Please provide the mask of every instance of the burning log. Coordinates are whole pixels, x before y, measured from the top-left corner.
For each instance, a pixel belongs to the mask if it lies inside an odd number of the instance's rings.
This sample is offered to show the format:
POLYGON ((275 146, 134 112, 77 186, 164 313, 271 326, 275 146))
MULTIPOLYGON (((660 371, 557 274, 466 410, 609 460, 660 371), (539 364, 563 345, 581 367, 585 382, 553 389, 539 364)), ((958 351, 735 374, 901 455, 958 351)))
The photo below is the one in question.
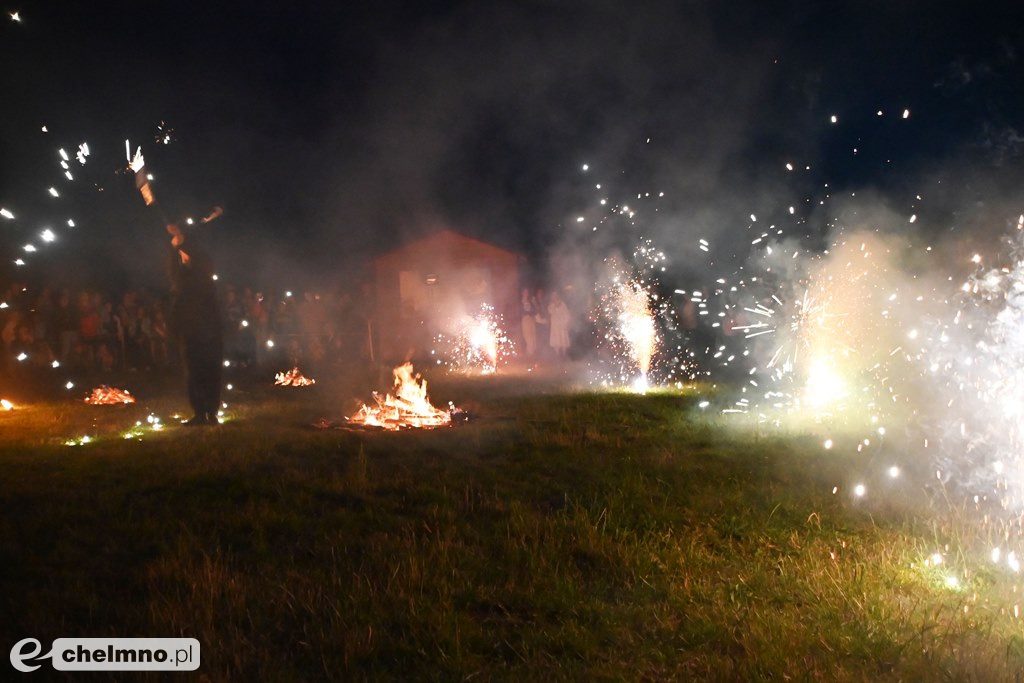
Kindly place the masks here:
POLYGON ((304 376, 297 367, 289 371, 277 373, 275 377, 275 385, 280 386, 287 386, 300 387, 309 386, 315 384, 315 380, 304 376))
POLYGON ((451 424, 451 413, 434 407, 427 398, 427 384, 425 379, 413 374, 413 367, 410 362, 393 369, 394 379, 394 395, 388 394, 382 397, 378 392, 372 393, 376 407, 363 404, 356 414, 347 419, 350 424, 380 427, 387 430, 396 430, 413 427, 430 428, 451 424))
POLYGON ((107 405, 128 404, 135 403, 135 399, 128 391, 112 387, 105 385, 93 389, 91 395, 83 399, 86 403, 94 405, 107 405))

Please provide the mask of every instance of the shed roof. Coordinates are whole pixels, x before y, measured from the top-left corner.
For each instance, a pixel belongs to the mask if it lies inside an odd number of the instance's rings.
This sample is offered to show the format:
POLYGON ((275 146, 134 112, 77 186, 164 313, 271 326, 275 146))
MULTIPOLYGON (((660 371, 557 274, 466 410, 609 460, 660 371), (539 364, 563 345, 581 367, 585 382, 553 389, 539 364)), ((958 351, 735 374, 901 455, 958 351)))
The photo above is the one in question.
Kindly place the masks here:
POLYGON ((455 264, 486 259, 499 260, 519 260, 520 254, 483 241, 466 236, 449 229, 442 229, 436 232, 390 251, 374 259, 374 266, 378 268, 390 268, 412 263, 423 262, 435 265, 442 263, 455 264))

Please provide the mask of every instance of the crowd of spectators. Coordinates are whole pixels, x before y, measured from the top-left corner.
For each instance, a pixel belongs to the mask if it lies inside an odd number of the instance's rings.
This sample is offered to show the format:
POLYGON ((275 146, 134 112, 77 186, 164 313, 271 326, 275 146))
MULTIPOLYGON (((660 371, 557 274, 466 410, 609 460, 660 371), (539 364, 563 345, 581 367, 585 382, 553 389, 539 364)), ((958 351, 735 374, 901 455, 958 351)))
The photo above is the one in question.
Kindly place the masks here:
MULTIPOLYGON (((70 373, 100 375, 111 373, 179 373, 180 355, 168 318, 168 290, 134 289, 113 294, 95 289, 32 287, 18 281, 0 292, 0 374, 59 367, 70 373)), ((273 293, 221 283, 218 288, 225 360, 236 368, 278 372, 297 366, 311 374, 333 368, 351 368, 375 359, 370 347, 372 330, 371 295, 366 291, 345 289, 273 293)), ((513 330, 520 358, 531 364, 601 352, 593 346, 604 336, 595 317, 577 316, 578 328, 570 333, 571 312, 557 292, 546 297, 542 290, 522 290, 522 330, 513 330)), ((745 324, 740 306, 726 304, 713 318, 700 312, 702 297, 677 296, 677 305, 661 333, 665 352, 675 356, 680 348, 689 349, 686 362, 700 368, 731 366, 750 344, 741 332, 745 324)))
MULTIPOLYGON (((35 289, 15 282, 0 294, 0 339, 4 352, 0 368, 58 366, 74 371, 117 371, 162 372, 174 369, 179 362, 178 351, 168 323, 166 292, 133 290, 112 294, 96 290, 42 287, 35 289)), ((348 292, 263 294, 251 288, 219 287, 226 360, 243 367, 298 365, 320 366, 357 361, 368 356, 364 309, 348 292)))

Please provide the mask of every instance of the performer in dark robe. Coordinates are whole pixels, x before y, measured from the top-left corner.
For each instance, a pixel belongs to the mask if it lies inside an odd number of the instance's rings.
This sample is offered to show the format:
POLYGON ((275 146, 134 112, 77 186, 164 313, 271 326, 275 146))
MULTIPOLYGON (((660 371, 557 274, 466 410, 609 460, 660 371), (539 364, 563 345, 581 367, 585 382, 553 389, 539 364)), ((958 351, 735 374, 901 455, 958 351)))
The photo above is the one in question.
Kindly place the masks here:
POLYGON ((183 424, 193 426, 218 424, 223 356, 223 339, 212 262, 207 252, 193 233, 183 231, 179 225, 167 224, 167 231, 172 237, 168 258, 168 269, 171 286, 170 324, 172 333, 177 337, 186 373, 188 398, 195 415, 183 424))

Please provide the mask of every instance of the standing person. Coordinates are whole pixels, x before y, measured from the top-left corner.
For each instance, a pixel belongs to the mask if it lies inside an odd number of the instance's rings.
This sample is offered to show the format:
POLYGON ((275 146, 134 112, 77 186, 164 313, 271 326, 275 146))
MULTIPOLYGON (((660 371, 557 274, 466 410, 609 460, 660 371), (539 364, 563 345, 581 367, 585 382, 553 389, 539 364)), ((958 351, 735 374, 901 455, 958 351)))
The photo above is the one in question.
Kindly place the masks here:
POLYGON ((239 337, 238 359, 241 366, 247 367, 256 363, 257 352, 256 329, 254 322, 260 315, 260 305, 251 288, 245 287, 241 298, 242 316, 237 329, 239 337))
POLYGON ((220 391, 223 356, 223 340, 211 258, 197 242, 194 234, 185 233, 177 224, 167 224, 167 231, 172 237, 168 265, 171 287, 170 325, 173 334, 177 336, 186 372, 188 398, 195 416, 183 423, 190 426, 218 424, 217 416, 220 404, 220 391))
POLYGON ((136 310, 135 336, 132 341, 135 346, 140 369, 147 371, 152 370, 152 357, 151 353, 152 331, 152 321, 150 317, 146 306, 140 305, 136 310))
POLYGON ((226 290, 223 310, 225 315, 222 322, 225 351, 228 359, 236 360, 240 359, 240 327, 243 316, 243 310, 242 305, 236 293, 235 287, 229 284, 226 290))
POLYGON ((60 344, 59 361, 63 364, 68 364, 72 353, 77 345, 78 339, 79 322, 77 309, 71 298, 71 292, 67 289, 63 289, 59 294, 57 310, 55 315, 57 322, 58 335, 60 344))
POLYGON ((151 344, 151 357, 156 368, 162 370, 166 368, 168 364, 168 346, 167 342, 168 334, 168 329, 166 320, 161 306, 158 303, 154 308, 152 323, 151 344))
POLYGON ((529 289, 523 288, 521 296, 521 315, 522 335, 524 340, 526 356, 529 361, 532 361, 536 352, 537 338, 536 322, 537 308, 529 289))
POLYGON ((698 314, 697 307, 691 295, 683 295, 683 302, 679 312, 680 323, 687 343, 692 342, 698 325, 698 314))
POLYGON ((558 358, 565 358, 570 345, 570 313, 567 305, 557 290, 552 292, 548 306, 548 312, 550 323, 550 346, 558 358))
POLYGON ((98 346, 98 342, 101 331, 101 319, 98 311, 94 308, 91 294, 84 290, 79 293, 78 301, 79 323, 79 330, 78 334, 82 347, 84 361, 88 367, 93 368, 95 359, 95 352, 98 346))
POLYGON ((534 304, 536 308, 536 325, 537 355, 542 359, 546 358, 550 344, 550 327, 548 315, 548 301, 544 289, 537 288, 534 298, 534 304))
POLYGON ((36 313, 34 335, 36 339, 44 341, 51 350, 58 349, 59 342, 57 335, 55 311, 55 304, 51 290, 47 287, 43 289, 40 295, 35 302, 33 307, 36 313))

